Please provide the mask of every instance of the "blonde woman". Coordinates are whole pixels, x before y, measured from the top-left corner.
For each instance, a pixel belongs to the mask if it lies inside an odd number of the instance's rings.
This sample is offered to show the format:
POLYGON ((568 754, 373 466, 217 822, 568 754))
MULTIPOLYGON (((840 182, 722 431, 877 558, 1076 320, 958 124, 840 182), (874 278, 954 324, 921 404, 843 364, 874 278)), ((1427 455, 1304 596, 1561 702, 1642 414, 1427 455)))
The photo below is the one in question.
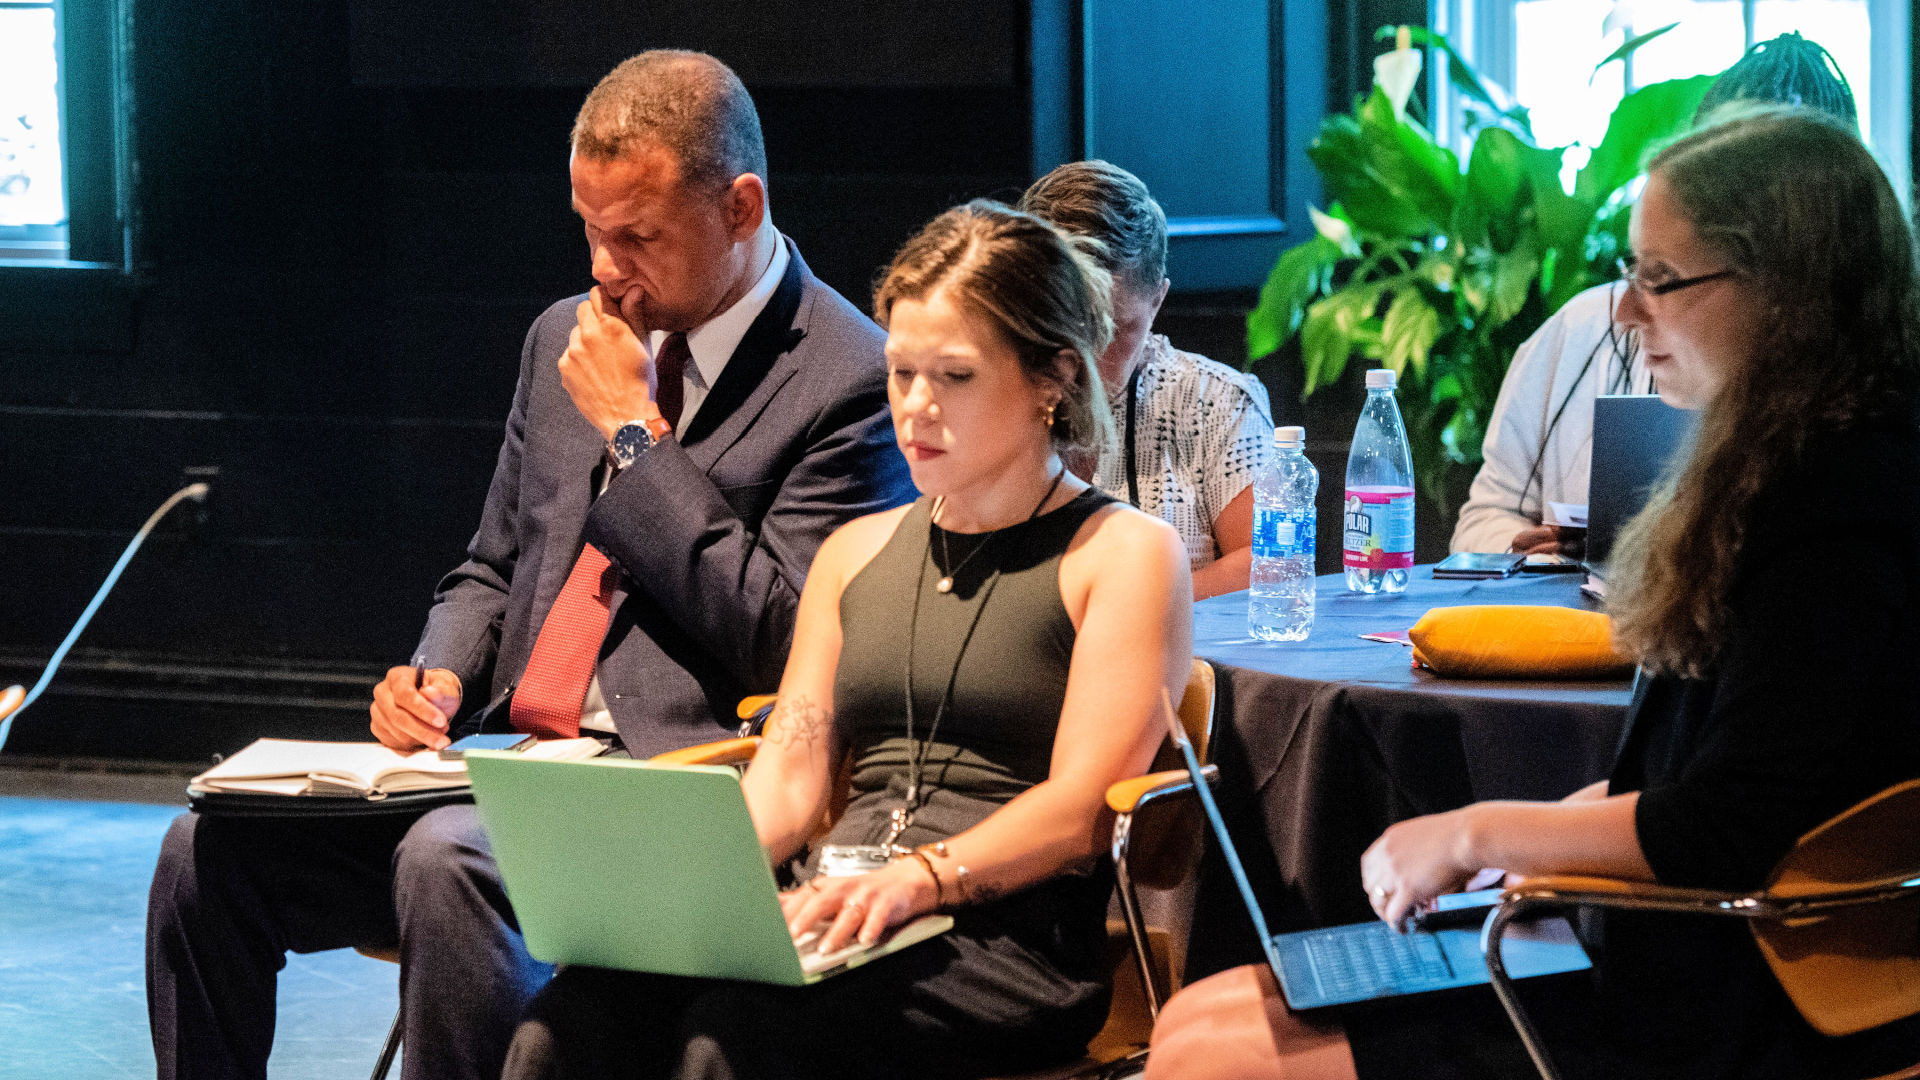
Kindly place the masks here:
POLYGON ((1111 430, 1094 364, 1111 333, 1104 272, 1073 242, 1039 219, 981 201, 942 214, 901 250, 877 291, 875 310, 888 331, 889 398, 898 442, 924 498, 909 507, 857 520, 830 536, 809 572, 777 708, 744 786, 759 836, 776 866, 801 852, 828 804, 838 761, 853 753, 853 794, 828 844, 889 862, 856 876, 821 876, 817 851, 784 903, 794 932, 826 923, 825 949, 878 936, 928 911, 951 911, 957 923, 949 934, 815 986, 798 990, 579 969, 564 970, 537 1002, 514 1042, 508 1077, 958 1077, 1034 1067, 1078 1054, 1106 1015, 1105 915, 1111 883, 1106 786, 1148 766, 1161 737, 1160 701, 1183 687, 1191 656, 1190 589, 1185 553, 1170 527, 1093 491, 1064 468, 1062 451, 1099 445, 1111 430))

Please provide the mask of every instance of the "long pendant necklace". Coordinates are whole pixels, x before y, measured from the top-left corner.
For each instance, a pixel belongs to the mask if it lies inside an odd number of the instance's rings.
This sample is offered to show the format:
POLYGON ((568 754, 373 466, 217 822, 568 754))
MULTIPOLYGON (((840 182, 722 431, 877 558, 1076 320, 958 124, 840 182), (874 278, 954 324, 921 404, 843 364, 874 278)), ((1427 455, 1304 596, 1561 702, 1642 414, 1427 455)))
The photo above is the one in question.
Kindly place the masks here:
MULTIPOLYGON (((945 500, 937 500, 929 515, 929 538, 917 576, 910 618, 904 681, 905 693, 906 732, 908 743, 908 783, 903 806, 891 811, 887 834, 880 846, 892 856, 898 838, 910 827, 922 802, 924 769, 941 721, 953 700, 959 668, 986 606, 1000 578, 1002 568, 996 565, 981 591, 981 597, 955 656, 948 680, 924 740, 915 739, 914 658, 920 603, 939 512, 945 500)), ((1034 520, 1057 490, 1066 472, 1063 464, 1044 495, 1021 524, 1034 520)), ((962 566, 992 542, 1006 527, 989 532, 962 561, 962 566)), ((951 592, 953 578, 961 567, 954 567, 934 586, 942 595, 951 592)), ((942 538, 942 562, 948 562, 944 534, 942 538)))

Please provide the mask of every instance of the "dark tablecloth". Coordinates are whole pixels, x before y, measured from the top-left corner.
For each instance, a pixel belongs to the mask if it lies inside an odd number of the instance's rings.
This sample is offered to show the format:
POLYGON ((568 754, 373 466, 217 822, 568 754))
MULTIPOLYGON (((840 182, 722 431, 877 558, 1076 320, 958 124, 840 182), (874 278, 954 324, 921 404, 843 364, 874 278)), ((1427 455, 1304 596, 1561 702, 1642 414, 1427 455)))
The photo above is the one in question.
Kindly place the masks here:
MULTIPOLYGON (((1593 608, 1579 592, 1579 575, 1524 576, 1483 582, 1433 580, 1430 567, 1418 567, 1404 594, 1366 596, 1347 593, 1341 575, 1318 579, 1316 624, 1307 642, 1280 644, 1259 643, 1247 634, 1245 592, 1205 600, 1195 606, 1195 653, 1215 664, 1221 676, 1212 756, 1222 772, 1216 793, 1273 933, 1372 918, 1358 875, 1360 854, 1390 823, 1487 799, 1556 799, 1609 773, 1631 684, 1446 680, 1411 668, 1407 646, 1362 640, 1361 633, 1407 629, 1430 608, 1468 604, 1521 604, 1593 608)), ((1210 837, 1198 880, 1187 972, 1190 980, 1261 957, 1237 892, 1210 837)))

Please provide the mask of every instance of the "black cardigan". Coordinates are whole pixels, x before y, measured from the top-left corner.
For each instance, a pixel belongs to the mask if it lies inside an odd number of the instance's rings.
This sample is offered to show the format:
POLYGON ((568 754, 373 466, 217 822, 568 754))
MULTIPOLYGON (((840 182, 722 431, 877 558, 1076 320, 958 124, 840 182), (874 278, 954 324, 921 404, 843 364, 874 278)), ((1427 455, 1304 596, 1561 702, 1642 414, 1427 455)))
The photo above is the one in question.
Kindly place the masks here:
MULTIPOLYGON (((1640 791, 1635 827, 1648 863, 1662 884, 1728 890, 1757 889, 1801 834, 1885 786, 1920 776, 1920 428, 1911 422, 1885 422, 1811 437, 1798 463, 1771 482, 1756 500, 1728 601, 1729 632, 1707 678, 1643 677, 1636 689, 1610 785, 1611 793, 1640 791)), ((1909 1021, 1841 1040, 1822 1037, 1801 1020, 1761 957, 1743 920, 1716 917, 1608 914, 1587 928, 1596 963, 1599 1017, 1624 1074, 1762 1077, 1873 1076, 1920 1061, 1920 1023, 1909 1021)))

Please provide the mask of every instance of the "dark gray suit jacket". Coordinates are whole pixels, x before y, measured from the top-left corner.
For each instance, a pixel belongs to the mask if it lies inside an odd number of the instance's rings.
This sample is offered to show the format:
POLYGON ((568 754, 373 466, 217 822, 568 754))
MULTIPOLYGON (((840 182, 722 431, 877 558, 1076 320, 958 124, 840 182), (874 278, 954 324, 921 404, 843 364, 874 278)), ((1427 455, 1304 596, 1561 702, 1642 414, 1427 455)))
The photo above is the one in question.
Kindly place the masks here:
POLYGON ((659 443, 594 498, 605 441, 575 408, 557 373, 581 296, 556 303, 535 322, 526 339, 516 393, 483 515, 465 563, 441 581, 416 660, 458 673, 465 689, 461 720, 520 679, 537 633, 586 541, 603 551, 622 572, 597 676, 622 741, 638 757, 731 735, 738 698, 776 689, 789 649, 799 594, 816 549, 834 528, 852 518, 910 501, 915 494, 894 440, 885 398, 883 332, 846 300, 812 276, 789 240, 790 257, 783 279, 680 437, 659 443))

